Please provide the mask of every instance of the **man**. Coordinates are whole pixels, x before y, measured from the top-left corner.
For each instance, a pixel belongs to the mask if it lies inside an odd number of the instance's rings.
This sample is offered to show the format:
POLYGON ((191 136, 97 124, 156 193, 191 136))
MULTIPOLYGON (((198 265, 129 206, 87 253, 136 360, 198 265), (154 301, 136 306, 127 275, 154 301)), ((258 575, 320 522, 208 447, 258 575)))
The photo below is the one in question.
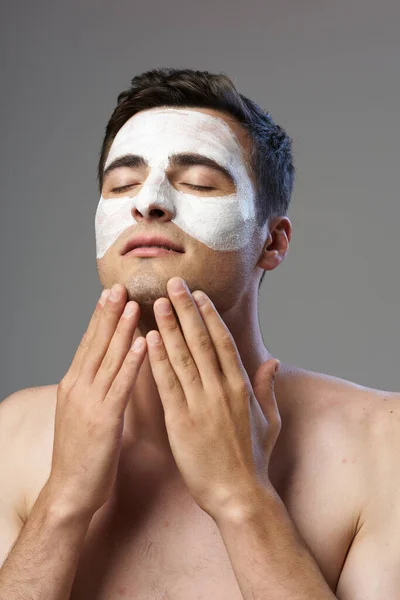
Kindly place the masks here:
POLYGON ((287 254, 292 228, 287 214, 294 178, 290 139, 268 114, 238 92, 227 76, 189 70, 157 69, 133 78, 131 88, 119 95, 118 104, 106 128, 98 172, 101 196, 96 215, 97 264, 102 288, 119 292, 98 306, 68 372, 59 385, 23 390, 11 395, 0 405, 1 447, 7 459, 0 472, 1 547, 0 598, 83 599, 133 598, 243 600, 392 599, 400 597, 399 485, 396 464, 398 450, 398 394, 374 390, 339 379, 302 370, 274 359, 263 342, 257 317, 257 291, 266 271, 276 268, 287 254), (137 353, 129 350, 133 339, 145 342, 137 353), (158 346, 150 344, 155 332, 160 332, 158 346), (158 313, 158 305, 166 305, 170 313, 158 313), (206 303, 200 306, 200 292, 204 292, 206 303), (181 280, 187 288, 173 290, 181 280))

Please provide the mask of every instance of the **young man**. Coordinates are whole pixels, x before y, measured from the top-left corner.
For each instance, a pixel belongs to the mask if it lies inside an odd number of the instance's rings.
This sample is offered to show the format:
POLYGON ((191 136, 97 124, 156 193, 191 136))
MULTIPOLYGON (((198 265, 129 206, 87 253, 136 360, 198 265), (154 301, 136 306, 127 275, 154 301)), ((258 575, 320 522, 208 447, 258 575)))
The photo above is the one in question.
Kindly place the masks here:
POLYGON ((287 254, 292 228, 287 214, 294 178, 290 139, 268 114, 236 90, 229 77, 191 70, 157 69, 133 78, 131 88, 119 95, 118 104, 106 128, 98 172, 101 196, 96 215, 97 265, 102 288, 118 292, 98 305, 70 368, 59 385, 20 390, 0 404, 1 449, 10 457, 0 469, 0 502, 1 598, 96 599, 128 598, 246 600, 394 599, 400 597, 400 558, 399 477, 395 462, 400 451, 398 394, 370 389, 336 378, 299 369, 274 359, 263 343, 257 315, 257 291, 266 271, 276 268, 287 254), (130 349, 133 339, 145 342, 137 353, 130 349), (150 343, 155 331, 160 333, 159 346, 150 343), (157 312, 160 304, 171 308, 169 313, 157 312), (205 304, 199 305, 200 292, 206 293, 205 304), (180 280, 187 288, 173 289, 180 280))

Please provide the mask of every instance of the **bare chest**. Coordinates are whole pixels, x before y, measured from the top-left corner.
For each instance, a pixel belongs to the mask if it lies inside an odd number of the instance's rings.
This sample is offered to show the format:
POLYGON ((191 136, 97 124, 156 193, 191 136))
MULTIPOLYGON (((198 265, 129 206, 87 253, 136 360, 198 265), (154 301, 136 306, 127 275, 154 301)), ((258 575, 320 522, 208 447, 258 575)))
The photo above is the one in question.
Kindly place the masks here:
POLYGON ((153 497, 143 496, 140 502, 131 503, 114 498, 96 514, 91 524, 79 562, 71 593, 71 600, 115 600, 123 598, 139 600, 195 600, 214 598, 218 600, 243 600, 222 540, 214 521, 187 497, 177 496, 170 489, 166 495, 161 489, 153 497))
MULTIPOLYGON (((69 600, 210 600, 243 600, 222 537, 213 519, 198 507, 179 482, 161 469, 150 470, 148 463, 142 470, 147 475, 136 480, 122 462, 112 498, 93 516, 80 556, 69 600)), ((354 517, 357 505, 354 458, 346 442, 331 428, 328 434, 323 427, 317 435, 307 419, 301 427, 298 419, 296 427, 283 428, 270 461, 269 477, 285 505, 304 542, 313 554, 326 581, 334 593, 345 558, 354 535, 354 517)), ((52 437, 41 437, 40 451, 36 455, 31 451, 30 487, 27 496, 28 516, 50 472, 52 451, 52 437)))
MULTIPOLYGON (((114 496, 95 515, 91 523, 79 561, 70 600, 117 600, 124 598, 131 600, 209 600, 243 600, 221 535, 213 519, 198 507, 180 486, 159 484, 131 493, 117 487, 114 496)), ((275 485, 302 537, 313 553, 326 580, 334 592, 351 539, 346 512, 332 490, 309 486, 303 474, 289 469, 284 479, 275 481, 275 485)))

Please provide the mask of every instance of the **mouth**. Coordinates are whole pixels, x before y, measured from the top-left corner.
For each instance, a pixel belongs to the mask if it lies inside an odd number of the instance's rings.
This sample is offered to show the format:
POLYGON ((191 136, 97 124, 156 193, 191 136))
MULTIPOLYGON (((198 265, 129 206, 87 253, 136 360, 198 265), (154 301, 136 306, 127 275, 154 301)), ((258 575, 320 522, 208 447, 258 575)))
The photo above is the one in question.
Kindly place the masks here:
POLYGON ((124 257, 151 257, 166 256, 182 254, 183 253, 161 246, 141 246, 143 247, 138 247, 131 250, 124 255, 124 257))
POLYGON ((136 236, 127 241, 121 251, 122 255, 130 254, 132 250, 137 249, 148 248, 155 249, 153 248, 164 249, 178 253, 183 253, 184 249, 176 242, 163 235, 151 234, 143 234, 136 236))

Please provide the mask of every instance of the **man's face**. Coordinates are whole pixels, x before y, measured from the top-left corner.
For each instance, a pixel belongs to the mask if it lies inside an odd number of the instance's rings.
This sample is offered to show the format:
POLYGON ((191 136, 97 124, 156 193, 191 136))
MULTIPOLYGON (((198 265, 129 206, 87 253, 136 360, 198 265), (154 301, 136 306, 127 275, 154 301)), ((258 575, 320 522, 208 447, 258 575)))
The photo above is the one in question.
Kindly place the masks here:
POLYGON ((105 164, 102 194, 96 215, 97 262, 100 279, 105 288, 118 281, 127 288, 129 299, 135 300, 141 305, 152 305, 159 296, 167 296, 166 283, 172 276, 180 276, 187 282, 190 290, 202 289, 213 299, 218 310, 225 311, 235 304, 246 287, 257 263, 267 230, 260 232, 256 226, 255 215, 254 181, 247 165, 251 142, 242 126, 231 117, 213 109, 172 108, 167 107, 141 111, 128 120, 118 133, 111 147, 105 164), (140 234, 165 236, 179 245, 184 251, 155 257, 122 256, 120 252, 127 241, 140 234), (188 155, 196 155, 196 160, 187 160, 188 155))

